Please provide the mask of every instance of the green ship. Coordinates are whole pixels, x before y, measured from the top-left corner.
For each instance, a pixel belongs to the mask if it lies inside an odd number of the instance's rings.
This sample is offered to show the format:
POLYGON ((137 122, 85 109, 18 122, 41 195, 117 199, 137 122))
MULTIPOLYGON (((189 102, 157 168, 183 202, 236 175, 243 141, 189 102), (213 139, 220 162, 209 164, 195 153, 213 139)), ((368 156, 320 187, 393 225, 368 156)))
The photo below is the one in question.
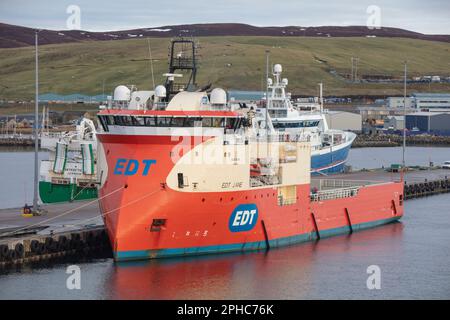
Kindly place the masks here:
POLYGON ((97 146, 95 125, 91 120, 84 118, 76 125, 76 131, 57 133, 45 132, 41 134, 41 148, 46 149, 50 151, 49 159, 41 161, 40 171, 39 192, 40 198, 43 203, 71 202, 72 201, 94 199, 98 197, 97 188, 96 151, 97 146))

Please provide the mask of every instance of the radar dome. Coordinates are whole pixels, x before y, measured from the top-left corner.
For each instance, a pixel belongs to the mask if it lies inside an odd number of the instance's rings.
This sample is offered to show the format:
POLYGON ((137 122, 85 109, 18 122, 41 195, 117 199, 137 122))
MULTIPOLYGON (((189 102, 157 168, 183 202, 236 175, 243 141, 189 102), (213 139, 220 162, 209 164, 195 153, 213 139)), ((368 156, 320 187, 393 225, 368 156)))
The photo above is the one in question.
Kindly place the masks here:
POLYGON ((275 64, 273 70, 274 68, 274 73, 280 73, 282 72, 282 68, 281 64, 275 64))
POLYGON ((155 89, 155 96, 159 98, 165 98, 166 96, 166 90, 165 86, 161 85, 158 85, 155 89))
POLYGON ((123 85, 120 85, 115 88, 113 96, 115 101, 129 101, 130 99, 130 94, 131 92, 129 88, 123 85))
POLYGON ((273 80, 270 78, 267 79, 267 83, 270 87, 273 83, 273 80))
POLYGON ((289 85, 288 84, 288 79, 287 78, 283 78, 282 80, 282 84, 285 86, 289 85))
POLYGON ((211 91, 211 94, 210 98, 211 104, 216 105, 220 104, 221 105, 225 105, 227 102, 227 95, 226 91, 220 88, 216 88, 211 91))

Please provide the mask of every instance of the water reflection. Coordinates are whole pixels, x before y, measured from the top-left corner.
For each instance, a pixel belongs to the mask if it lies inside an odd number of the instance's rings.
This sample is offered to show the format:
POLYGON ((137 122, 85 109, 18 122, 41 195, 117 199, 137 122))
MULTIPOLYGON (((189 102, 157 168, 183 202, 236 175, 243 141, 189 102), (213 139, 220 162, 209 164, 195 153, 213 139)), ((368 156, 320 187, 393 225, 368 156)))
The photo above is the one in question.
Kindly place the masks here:
POLYGON ((356 276, 365 284, 365 271, 368 265, 367 259, 377 260, 378 264, 386 262, 386 250, 391 257, 401 246, 403 227, 402 223, 394 223, 380 228, 322 240, 314 243, 305 243, 285 248, 273 249, 268 252, 259 252, 172 259, 117 263, 111 276, 105 284, 111 294, 108 298, 115 299, 249 299, 272 298, 303 299, 315 296, 318 283, 339 282, 340 276, 346 274, 348 265, 360 266, 361 274, 356 276))

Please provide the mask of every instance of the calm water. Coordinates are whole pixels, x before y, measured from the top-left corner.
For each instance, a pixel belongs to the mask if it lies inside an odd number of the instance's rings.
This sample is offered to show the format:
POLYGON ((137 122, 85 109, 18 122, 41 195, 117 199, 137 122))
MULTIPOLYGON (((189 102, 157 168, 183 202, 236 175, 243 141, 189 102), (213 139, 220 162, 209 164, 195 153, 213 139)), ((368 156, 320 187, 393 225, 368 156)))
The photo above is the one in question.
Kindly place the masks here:
MULTIPOLYGON (((314 298, 369 299, 425 298, 450 299, 450 194, 422 199, 406 201, 406 214, 400 222, 346 236, 323 239, 316 243, 307 243, 280 249, 274 249, 266 253, 235 254, 130 263, 115 264, 109 259, 79 264, 81 271, 81 290, 66 290, 66 264, 58 264, 48 268, 12 270, 0 275, 0 299, 192 299, 310 299, 314 298), (366 270, 369 265, 378 265, 381 269, 381 290, 368 290, 366 286, 367 275, 366 270)), ((2 192, 7 192, 12 197, 11 191, 24 170, 14 169, 19 162, 31 157, 32 153, 17 153, 6 155, 0 152, 0 162, 2 169, 2 192)), ((437 155, 444 158, 449 149, 433 148, 410 148, 408 155, 412 160, 429 162, 428 157, 437 155)), ((380 149, 352 149, 351 162, 356 166, 358 159, 367 168, 371 158, 380 157, 380 149), (365 161, 361 156, 362 152, 367 156, 365 161)), ((398 148, 390 148, 386 154, 394 159, 398 148)))
MULTIPOLYGON (((402 162, 402 147, 391 148, 387 147, 385 148, 363 148, 351 149, 349 155, 347 164, 351 165, 353 169, 371 169, 375 168, 388 167, 392 164, 402 162)), ((406 147, 405 160, 407 165, 412 166, 419 165, 424 166, 428 166, 430 162, 434 162, 434 165, 441 165, 445 161, 450 161, 450 148, 446 147, 406 147)))
MULTIPOLYGON (((0 209, 5 208, 20 207, 27 203, 29 204, 33 202, 33 189, 34 167, 34 149, 26 148, 18 148, 0 147, 0 209)), ((48 159, 48 152, 39 152, 39 160, 48 159)))
POLYGON ((256 253, 226 255, 132 263, 114 264, 110 259, 95 262, 80 264, 81 274, 81 290, 66 290, 66 265, 58 265, 47 269, 13 271, 5 275, 0 275, 0 298, 7 299, 210 299, 309 299, 313 298, 368 299, 429 298, 450 299, 450 194, 418 200, 406 201, 406 214, 401 222, 345 236, 323 239, 316 243, 307 243, 285 248, 256 253), (366 270, 369 265, 378 265, 381 269, 381 290, 368 290, 366 286, 367 275, 366 270))

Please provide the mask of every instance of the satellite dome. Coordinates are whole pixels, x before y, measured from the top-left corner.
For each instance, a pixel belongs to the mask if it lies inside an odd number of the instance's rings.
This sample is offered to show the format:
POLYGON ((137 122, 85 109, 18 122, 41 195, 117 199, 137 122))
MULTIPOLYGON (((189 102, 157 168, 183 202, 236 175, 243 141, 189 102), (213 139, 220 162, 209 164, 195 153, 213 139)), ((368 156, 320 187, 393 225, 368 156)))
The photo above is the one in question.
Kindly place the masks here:
POLYGON ((227 95, 226 91, 220 88, 216 88, 211 91, 211 99, 210 97, 211 104, 215 105, 219 104, 224 105, 227 103, 227 95))
POLYGON ((287 78, 283 78, 282 80, 282 84, 285 86, 289 85, 288 84, 288 79, 287 78))
POLYGON ((270 78, 267 79, 267 83, 270 87, 273 83, 273 80, 270 78))
POLYGON ((166 90, 165 86, 161 85, 158 85, 155 89, 155 96, 159 98, 165 98, 166 96, 166 90))
POLYGON ((115 88, 113 96, 115 101, 129 101, 130 99, 130 94, 131 92, 129 88, 123 85, 120 85, 115 88))
POLYGON ((274 71, 274 73, 281 73, 282 71, 282 65, 280 64, 275 64, 273 69, 274 71))

